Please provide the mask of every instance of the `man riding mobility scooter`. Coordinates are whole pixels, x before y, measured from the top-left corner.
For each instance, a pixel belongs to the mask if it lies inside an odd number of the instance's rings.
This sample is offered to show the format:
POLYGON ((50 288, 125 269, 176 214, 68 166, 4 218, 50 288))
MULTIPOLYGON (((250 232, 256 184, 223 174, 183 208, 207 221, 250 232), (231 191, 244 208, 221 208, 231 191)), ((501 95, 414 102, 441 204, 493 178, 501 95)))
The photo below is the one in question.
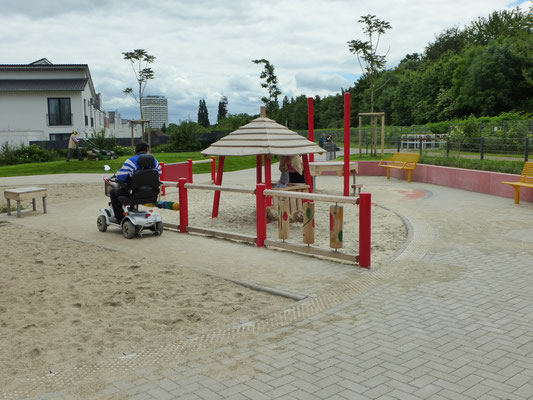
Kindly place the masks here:
MULTIPOLYGON (((136 236, 141 236, 142 232, 147 229, 153 232, 154 236, 163 234, 163 224, 161 215, 152 211, 142 211, 138 210, 138 205, 142 204, 155 203, 157 200, 161 184, 158 171, 153 168, 155 164, 155 158, 150 154, 141 154, 138 159, 139 169, 132 174, 129 185, 116 179, 116 172, 110 177, 104 177, 105 187, 105 193, 109 198, 111 189, 120 185, 130 194, 127 196, 119 196, 118 199, 124 210, 124 217, 119 224, 112 208, 101 208, 101 214, 97 219, 97 227, 100 232, 105 232, 108 226, 114 226, 122 229, 122 232, 125 238, 130 239, 136 236)), ((105 164, 104 171, 112 171, 109 166, 105 164)))

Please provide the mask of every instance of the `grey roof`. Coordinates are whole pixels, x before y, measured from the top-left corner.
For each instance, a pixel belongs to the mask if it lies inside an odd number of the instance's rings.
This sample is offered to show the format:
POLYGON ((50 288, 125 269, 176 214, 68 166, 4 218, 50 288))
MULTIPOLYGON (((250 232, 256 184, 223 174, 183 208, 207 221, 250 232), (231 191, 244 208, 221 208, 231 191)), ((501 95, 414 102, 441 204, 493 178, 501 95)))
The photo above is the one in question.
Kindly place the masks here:
POLYGON ((39 91, 83 91, 88 81, 88 78, 83 78, 81 79, 0 79, 0 92, 39 91))
POLYGON ((233 156, 262 155, 260 154, 285 155, 295 155, 317 153, 324 153, 325 151, 313 142, 282 125, 266 117, 259 117, 219 140, 206 149, 201 152, 204 155, 233 156))

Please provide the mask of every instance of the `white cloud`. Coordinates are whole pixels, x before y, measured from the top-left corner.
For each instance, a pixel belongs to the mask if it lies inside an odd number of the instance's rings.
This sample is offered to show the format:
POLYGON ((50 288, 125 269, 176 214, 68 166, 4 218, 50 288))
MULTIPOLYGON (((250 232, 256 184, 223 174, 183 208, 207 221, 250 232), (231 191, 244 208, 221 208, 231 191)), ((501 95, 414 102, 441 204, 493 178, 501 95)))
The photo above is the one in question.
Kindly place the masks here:
POLYGON ((153 66, 156 78, 149 82, 145 94, 166 95, 169 100, 170 122, 188 119, 196 120, 199 99, 206 99, 211 121, 215 122, 219 99, 223 95, 228 97, 230 113, 257 113, 265 90, 260 87, 259 75, 262 67, 251 62, 254 58, 266 58, 274 65, 284 95, 325 95, 338 92, 340 88, 350 86, 361 71, 355 57, 348 52, 347 40, 364 38, 358 19, 361 15, 374 14, 394 27, 383 38, 380 48, 387 53, 388 66, 393 67, 408 53, 422 53, 426 45, 445 29, 456 25, 460 27, 493 11, 513 8, 507 0, 446 1, 434 0, 301 0, 260 2, 256 0, 229 0, 224 2, 212 0, 132 0, 125 2, 114 0, 93 0, 89 3, 78 0, 56 0, 52 2, 29 0, 16 2, 0 0, 0 49, 3 64, 29 63, 45 56, 53 63, 88 63, 96 89, 102 93, 106 110, 120 110, 124 117, 138 118, 138 105, 121 93, 123 89, 136 84, 131 68, 121 53, 141 47, 157 57, 153 66))

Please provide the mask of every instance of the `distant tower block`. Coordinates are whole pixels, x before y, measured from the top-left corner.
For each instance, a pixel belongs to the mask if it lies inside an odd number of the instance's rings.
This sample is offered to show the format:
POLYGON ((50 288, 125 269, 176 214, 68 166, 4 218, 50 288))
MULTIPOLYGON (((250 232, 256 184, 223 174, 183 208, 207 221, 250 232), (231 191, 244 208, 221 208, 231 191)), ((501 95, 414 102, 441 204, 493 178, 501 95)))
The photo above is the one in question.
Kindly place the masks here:
POLYGON ((315 204, 310 202, 305 202, 303 209, 304 216, 303 223, 303 242, 306 244, 311 244, 315 243, 315 204))
POLYGON ((330 247, 337 249, 343 247, 343 206, 332 205, 330 208, 330 247))
POLYGON ((284 198, 279 200, 278 205, 278 235, 279 239, 289 239, 290 233, 290 225, 289 214, 290 204, 288 199, 284 198))

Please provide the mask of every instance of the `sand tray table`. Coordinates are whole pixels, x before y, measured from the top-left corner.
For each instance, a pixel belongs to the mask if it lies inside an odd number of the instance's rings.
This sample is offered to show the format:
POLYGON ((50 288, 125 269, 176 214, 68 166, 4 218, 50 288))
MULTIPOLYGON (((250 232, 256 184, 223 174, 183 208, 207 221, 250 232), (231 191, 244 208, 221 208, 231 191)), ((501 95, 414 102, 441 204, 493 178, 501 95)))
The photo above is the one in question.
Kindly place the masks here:
POLYGON ((17 217, 20 217, 21 209, 21 200, 32 199, 33 211, 36 211, 36 198, 42 197, 43 205, 43 213, 46 213, 46 205, 47 189, 40 187, 27 187, 23 188, 9 189, 4 191, 4 196, 7 201, 7 214, 11 216, 11 200, 17 200, 17 217))

